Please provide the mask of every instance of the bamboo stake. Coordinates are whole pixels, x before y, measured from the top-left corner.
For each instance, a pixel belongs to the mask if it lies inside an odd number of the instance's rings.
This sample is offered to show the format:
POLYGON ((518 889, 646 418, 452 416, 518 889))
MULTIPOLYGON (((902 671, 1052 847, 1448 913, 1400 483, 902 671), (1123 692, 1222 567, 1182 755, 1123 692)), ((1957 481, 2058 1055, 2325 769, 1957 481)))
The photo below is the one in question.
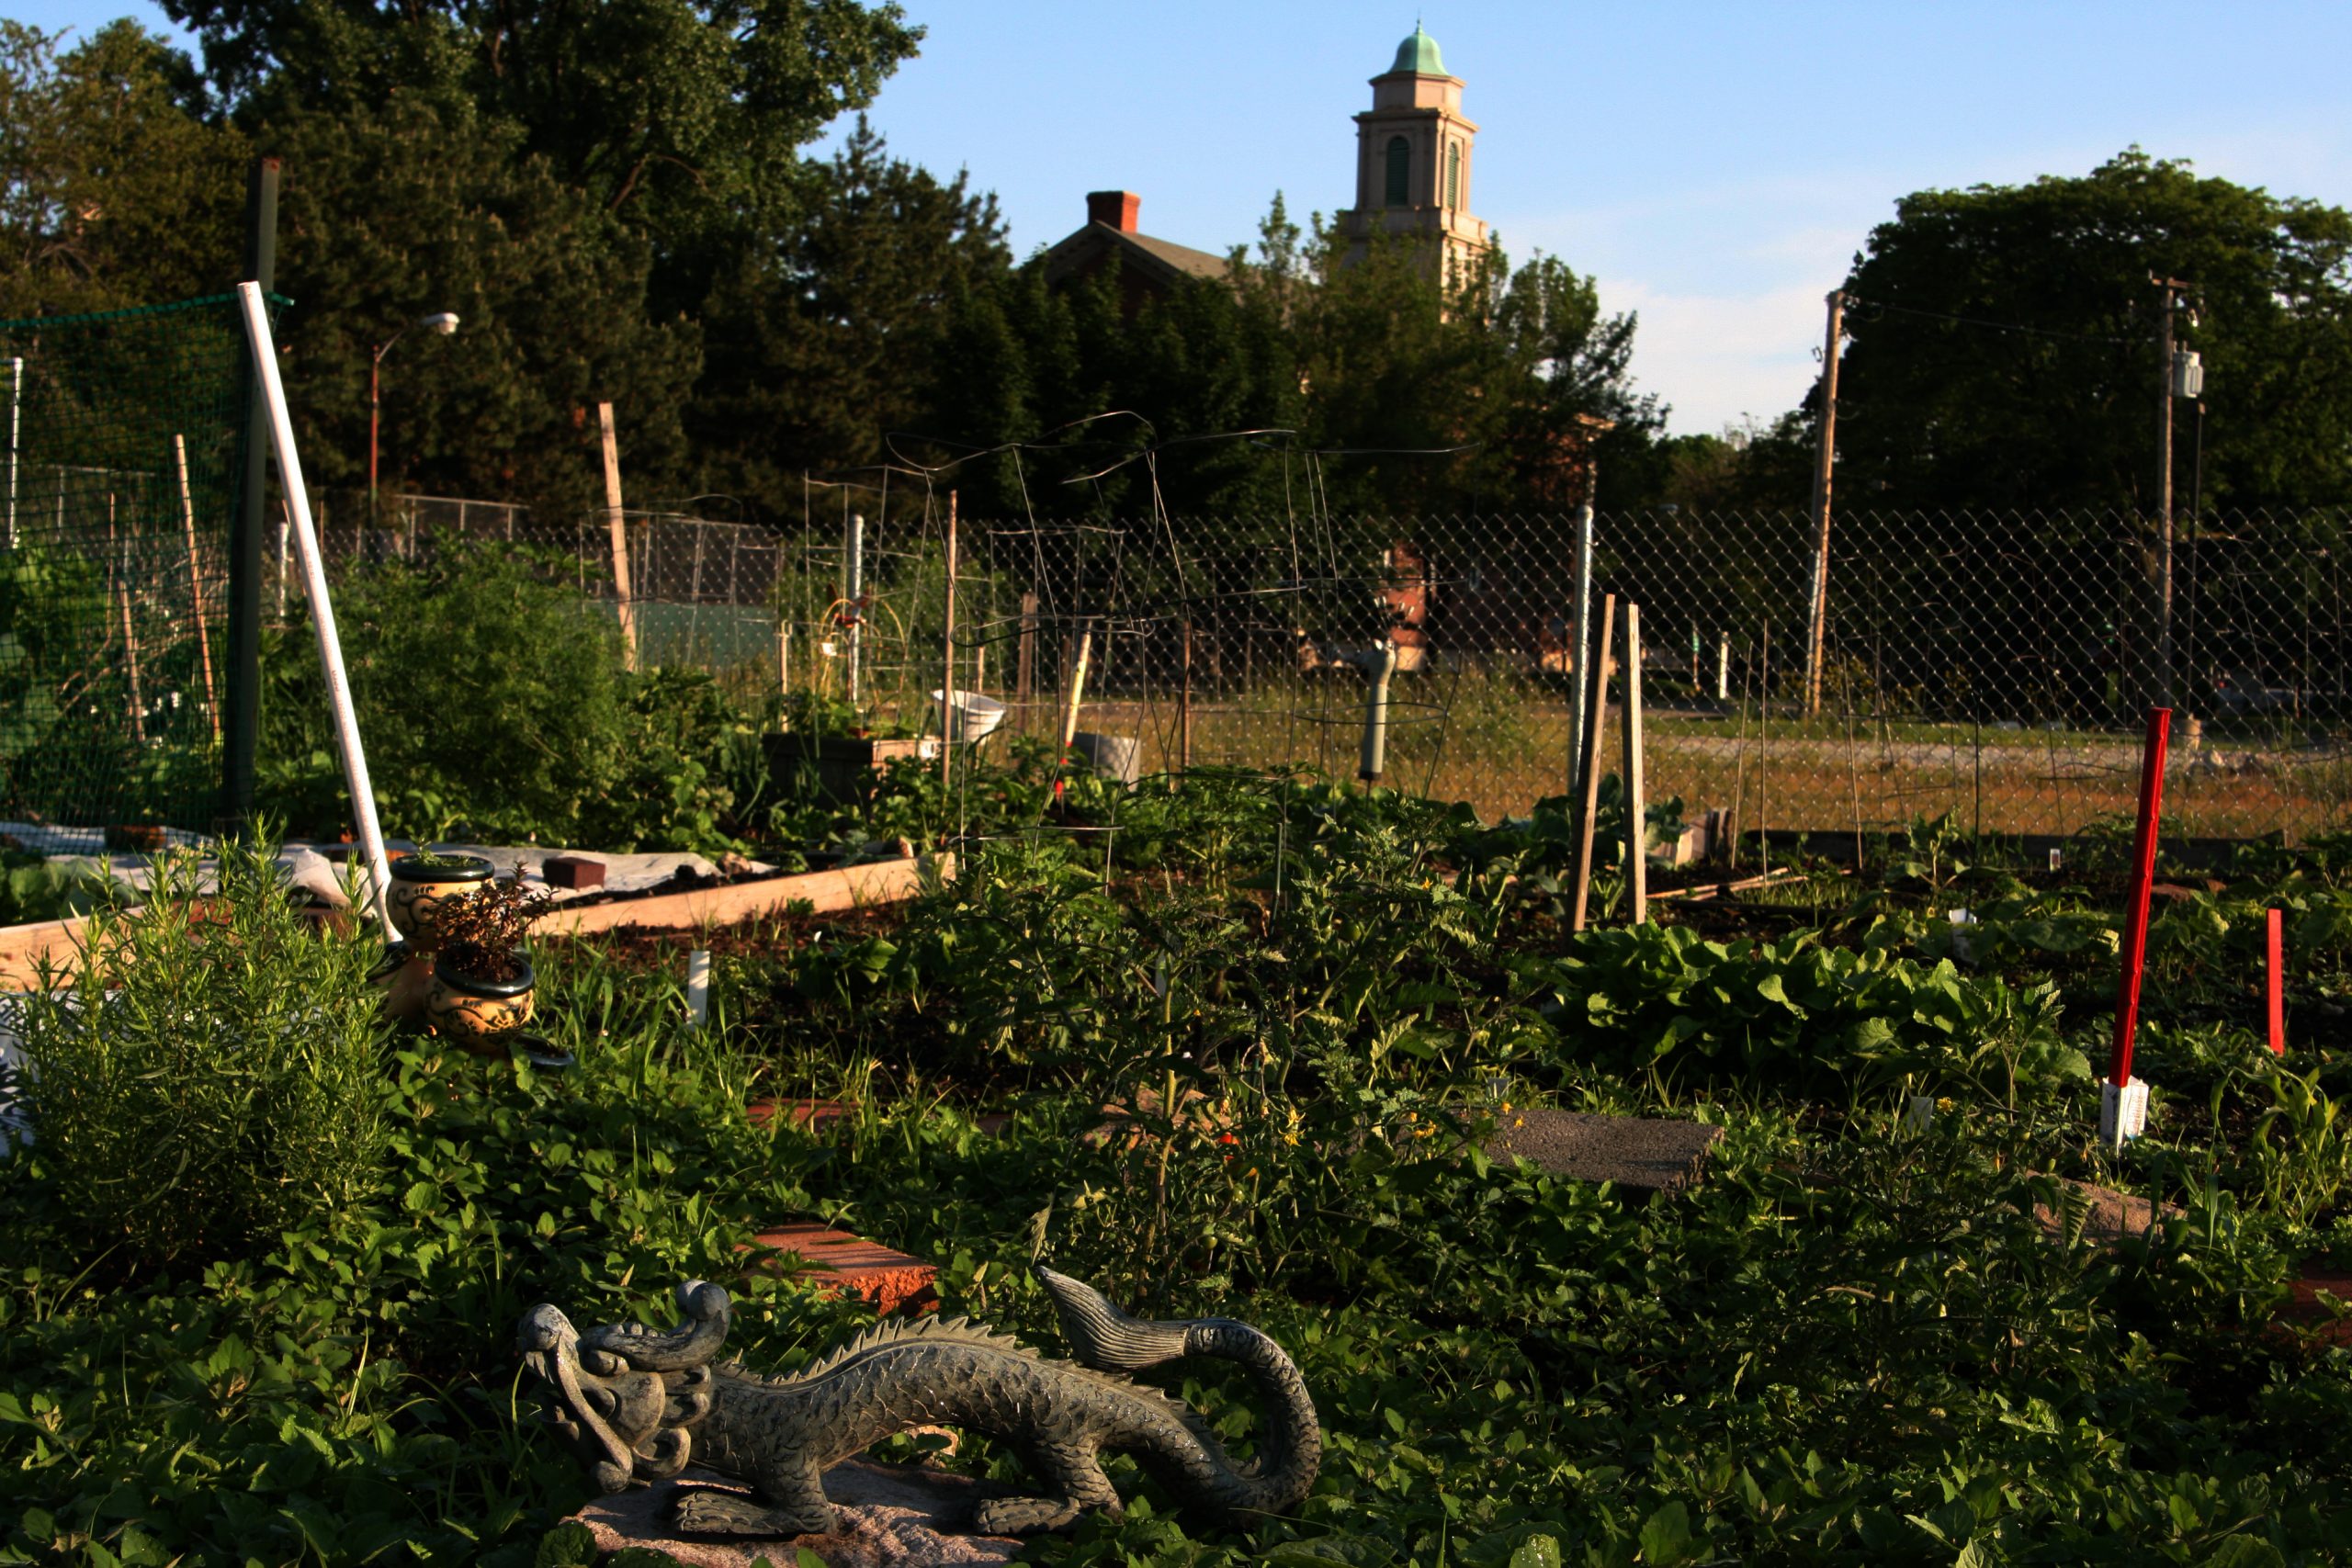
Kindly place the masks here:
POLYGON ((138 645, 133 622, 129 588, 130 553, 127 542, 121 550, 116 553, 116 496, 110 491, 107 496, 108 537, 110 553, 116 554, 118 563, 117 593, 127 651, 131 725, 135 743, 143 747, 146 740, 143 719, 143 702, 138 645))
POLYGON ((1598 801, 1601 739, 1605 727, 1608 657, 1616 604, 1613 593, 1603 596, 1600 637, 1593 649, 1586 709, 1587 728, 1579 760, 1581 793, 1570 931, 1582 932, 1586 928, 1593 856, 1594 829, 1598 801))
POLYGON ((220 721, 203 604, 203 585, 189 475, 183 434, 174 434, 175 456, 190 574, 192 607, 198 637, 207 709, 209 715, 215 747, 221 743, 220 721))
POLYGON ((1092 632, 1091 625, 1080 634, 1071 669, 1069 686, 1060 736, 1060 749, 1066 754, 1074 742, 1091 649, 1092 632))
POLYGON ((1623 689, 1624 711, 1623 731, 1626 796, 1627 874, 1630 898, 1630 924, 1640 925, 1646 921, 1646 834, 1643 737, 1642 657, 1638 604, 1628 604, 1625 611, 1623 689))

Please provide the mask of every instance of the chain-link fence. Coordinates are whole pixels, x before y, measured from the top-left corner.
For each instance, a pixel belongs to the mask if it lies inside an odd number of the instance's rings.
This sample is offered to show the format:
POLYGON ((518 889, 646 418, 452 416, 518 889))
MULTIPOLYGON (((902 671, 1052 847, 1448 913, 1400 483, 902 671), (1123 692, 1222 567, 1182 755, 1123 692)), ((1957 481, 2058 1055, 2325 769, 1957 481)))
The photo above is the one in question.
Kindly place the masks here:
MULTIPOLYGON (((1713 515, 1663 509, 1596 520, 1593 624, 1602 594, 1642 607, 1647 773, 1652 797, 1728 811, 1739 829, 1875 831, 1948 813, 1962 830, 2068 835, 2129 817, 2144 707, 2167 696, 2180 713, 2166 820, 2185 835, 2307 834, 2346 825, 2352 798, 2342 513, 2204 517, 2175 526, 2166 614, 2162 530, 2124 514, 1847 513, 1834 520, 1817 667, 1809 640, 1818 525, 1799 514, 1713 515)), ((998 735, 1083 733, 1131 739, 1142 773, 1201 764, 1306 764, 1352 776, 1363 717, 1366 656, 1385 640, 1396 648, 1384 779, 1507 814, 1566 787, 1576 680, 1576 518, 1317 519, 958 526, 953 687, 1006 706, 998 735)), ((634 615, 645 661, 697 663, 767 689, 833 699, 877 724, 936 729, 946 639, 945 508, 920 497, 901 510, 782 530, 664 514, 628 514, 634 615)), ((552 526, 496 504, 399 497, 373 529, 327 520, 331 559, 413 553, 439 529, 506 538, 560 552, 589 596, 613 600, 609 523, 602 513, 552 526)))
POLYGON ((243 460, 248 378, 241 319, 231 297, 114 312, 0 322, 0 815, 20 821, 99 827, 128 823, 209 824, 219 802, 226 541, 243 460))

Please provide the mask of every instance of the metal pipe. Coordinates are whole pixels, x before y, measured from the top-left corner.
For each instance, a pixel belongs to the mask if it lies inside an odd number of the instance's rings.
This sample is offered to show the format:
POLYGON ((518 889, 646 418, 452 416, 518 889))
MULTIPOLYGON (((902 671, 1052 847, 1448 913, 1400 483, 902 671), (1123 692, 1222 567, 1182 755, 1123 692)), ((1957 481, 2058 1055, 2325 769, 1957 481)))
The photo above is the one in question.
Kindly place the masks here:
POLYGON ((861 666, 864 533, 865 521, 861 513, 851 514, 845 547, 846 653, 846 698, 853 707, 859 702, 861 666))
POLYGON ((1588 663, 1590 647, 1590 617, 1594 547, 1594 513, 1589 503, 1580 507, 1577 522, 1577 558, 1573 611, 1572 705, 1566 794, 1575 798, 1582 787, 1582 748, 1588 723, 1588 663))
POLYGON ((11 397, 6 527, 6 544, 10 549, 17 546, 17 513, 20 439, 20 412, 24 361, 20 356, 11 358, 11 397))
POLYGON ((1384 639, 1372 664, 1368 668, 1369 679, 1360 756, 1359 777, 1368 787, 1377 785, 1385 770, 1385 750, 1388 716, 1390 682, 1396 665, 1397 653, 1394 643, 1384 639))

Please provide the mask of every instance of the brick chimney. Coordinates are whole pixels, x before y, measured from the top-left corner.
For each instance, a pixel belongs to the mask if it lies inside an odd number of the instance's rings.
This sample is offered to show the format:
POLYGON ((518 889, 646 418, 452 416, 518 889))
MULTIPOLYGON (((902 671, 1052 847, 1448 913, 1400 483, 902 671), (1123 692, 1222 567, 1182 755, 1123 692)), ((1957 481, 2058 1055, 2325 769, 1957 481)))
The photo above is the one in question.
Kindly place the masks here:
POLYGON ((1125 232, 1136 233, 1140 197, 1134 193, 1123 191, 1099 191, 1087 194, 1088 220, 1091 223, 1102 223, 1125 232))

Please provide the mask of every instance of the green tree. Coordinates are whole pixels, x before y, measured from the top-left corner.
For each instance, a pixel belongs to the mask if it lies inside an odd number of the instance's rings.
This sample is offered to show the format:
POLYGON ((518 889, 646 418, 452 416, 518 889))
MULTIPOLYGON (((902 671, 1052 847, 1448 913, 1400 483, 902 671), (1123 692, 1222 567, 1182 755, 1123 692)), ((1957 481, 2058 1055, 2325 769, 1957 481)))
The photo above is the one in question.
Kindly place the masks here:
POLYGON ((614 401, 633 479, 650 492, 676 483, 687 466, 681 414, 698 367, 697 333, 686 322, 656 323, 647 302, 652 248, 523 149, 521 132, 454 94, 399 93, 379 108, 302 109, 281 117, 271 135, 286 159, 277 288, 296 301, 284 321, 288 378, 304 432, 306 466, 319 485, 363 485, 367 472, 369 367, 374 348, 423 312, 452 310, 462 318, 456 336, 411 335, 383 361, 381 456, 385 485, 526 501, 555 516, 575 515, 599 497, 596 464, 578 412, 601 398, 614 401))
POLYGON ((424 0, 389 7, 368 0, 166 0, 166 13, 199 35, 210 80, 250 118, 273 121, 289 108, 379 109, 397 92, 457 91, 473 102, 485 123, 520 127, 520 151, 544 158, 556 179, 661 244, 654 288, 660 310, 691 310, 737 246, 779 224, 795 208, 803 147, 840 113, 866 107, 895 67, 914 53, 922 35, 894 4, 866 5, 852 0, 630 0, 584 7, 556 0, 424 0))
POLYGON ((66 313, 175 299, 226 288, 235 269, 247 143, 239 130, 204 118, 204 96, 188 59, 128 20, 113 22, 62 53, 59 35, 0 19, 0 316, 66 313))
POLYGON ((2047 176, 2024 186, 1921 191, 1898 201, 1895 218, 1873 231, 1848 281, 1849 341, 1841 363, 1838 491, 1847 505, 2149 508, 2154 502, 2158 378, 2154 275, 2187 279, 2199 300, 2196 328, 2182 318, 2182 344, 2200 351, 2207 368, 2204 494, 2208 503, 2256 505, 2340 502, 2352 489, 2352 214, 2195 174, 2186 162, 2154 159, 2133 148, 2082 177, 2047 176))
MULTIPOLYGON (((895 159, 863 120, 835 157, 811 173, 809 199, 799 220, 736 256, 712 291, 703 319, 707 357, 691 416, 703 490, 735 496, 758 515, 797 516, 807 471, 873 465, 886 457, 885 437, 925 426, 941 383, 934 367, 958 304, 1004 275, 1010 261, 993 197, 972 194, 961 175, 950 183, 895 159)), ((999 378, 1018 374, 1010 358, 993 367, 999 378)))

